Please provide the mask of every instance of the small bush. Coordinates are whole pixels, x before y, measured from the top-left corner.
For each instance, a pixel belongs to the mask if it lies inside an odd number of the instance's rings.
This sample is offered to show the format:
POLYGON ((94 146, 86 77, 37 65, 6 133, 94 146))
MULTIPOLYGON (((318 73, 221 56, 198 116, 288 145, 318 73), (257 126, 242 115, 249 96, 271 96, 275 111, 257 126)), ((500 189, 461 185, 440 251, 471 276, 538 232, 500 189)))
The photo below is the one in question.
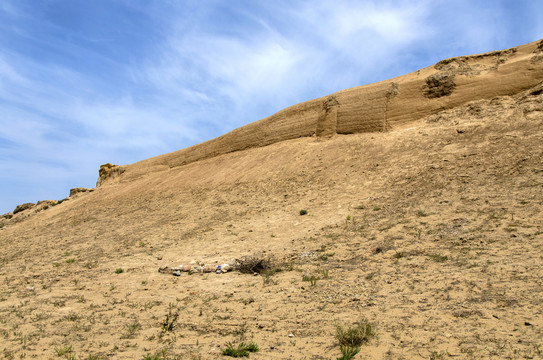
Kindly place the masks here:
POLYGON ((365 319, 363 319, 360 323, 353 327, 345 328, 338 325, 336 328, 336 338, 338 341, 340 346, 355 348, 359 347, 363 344, 367 342, 375 335, 374 330, 374 326, 365 319))
POLYGON ((272 275, 275 273, 280 271, 280 268, 272 257, 249 256, 244 258, 237 260, 235 265, 233 266, 235 270, 237 270, 242 273, 257 273, 266 275, 267 274, 272 275), (279 269, 279 271, 276 270, 279 269))
POLYGON ((250 352, 258 352, 259 348, 257 344, 253 342, 246 343, 242 342, 236 346, 229 341, 226 348, 222 350, 223 355, 234 357, 248 357, 250 352))
POLYGON ((299 212, 300 216, 301 214, 302 216, 307 214, 308 213, 307 210, 303 209, 302 208, 299 212))
POLYGON ((125 271, 121 268, 117 268, 115 271, 116 274, 120 274, 124 272, 125 271))

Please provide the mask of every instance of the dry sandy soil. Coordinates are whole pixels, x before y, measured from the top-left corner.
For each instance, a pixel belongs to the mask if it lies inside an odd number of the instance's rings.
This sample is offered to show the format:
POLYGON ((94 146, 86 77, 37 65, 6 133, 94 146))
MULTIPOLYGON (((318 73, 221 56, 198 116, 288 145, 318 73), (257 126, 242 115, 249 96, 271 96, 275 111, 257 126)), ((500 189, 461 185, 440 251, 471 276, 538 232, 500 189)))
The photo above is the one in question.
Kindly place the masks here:
POLYGON ((0 357, 7 359, 31 358, 48 359, 228 359, 222 353, 228 342, 252 341, 260 347, 249 359, 335 359, 341 356, 335 327, 350 327, 367 319, 376 334, 361 346, 355 359, 543 359, 543 84, 515 95, 480 100, 442 111, 392 131, 293 139, 266 146, 235 152, 152 173, 131 181, 99 187, 94 192, 78 194, 37 214, 26 210, 0 224, 0 357), (245 258, 263 259, 264 268, 255 274, 236 271, 219 274, 160 273, 158 269, 197 261, 213 266, 245 258))

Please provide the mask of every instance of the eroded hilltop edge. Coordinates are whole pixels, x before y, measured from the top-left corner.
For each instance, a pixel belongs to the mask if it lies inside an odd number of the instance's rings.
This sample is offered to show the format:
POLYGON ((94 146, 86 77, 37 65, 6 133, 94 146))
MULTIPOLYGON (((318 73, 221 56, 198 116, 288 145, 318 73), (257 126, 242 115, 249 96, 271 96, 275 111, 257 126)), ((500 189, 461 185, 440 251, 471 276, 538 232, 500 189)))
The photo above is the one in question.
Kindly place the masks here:
POLYGON ((528 44, 504 50, 443 60, 432 66, 392 79, 340 91, 333 94, 294 105, 265 118, 234 130, 216 138, 190 147, 123 166, 114 166, 107 164, 101 168, 97 186, 132 180, 151 172, 160 171, 225 154, 250 148, 260 147, 287 140, 303 137, 325 137, 341 134, 388 131, 400 128, 429 115, 473 101, 514 94, 532 87, 543 81, 543 39, 528 44))

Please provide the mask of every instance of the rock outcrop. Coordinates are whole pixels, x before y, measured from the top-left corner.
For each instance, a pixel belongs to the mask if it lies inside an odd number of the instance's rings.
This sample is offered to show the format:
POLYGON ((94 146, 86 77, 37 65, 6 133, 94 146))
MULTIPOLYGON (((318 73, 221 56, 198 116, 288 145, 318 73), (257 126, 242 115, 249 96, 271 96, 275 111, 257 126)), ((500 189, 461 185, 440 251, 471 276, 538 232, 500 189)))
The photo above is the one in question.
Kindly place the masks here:
POLYGON ((15 209, 13 210, 13 214, 16 214, 24 211, 35 207, 37 205, 33 203, 25 203, 23 204, 17 205, 15 209))
POLYGON ((111 182, 119 176, 125 171, 125 168, 117 165, 114 165, 110 163, 106 163, 106 164, 101 165, 99 169, 99 178, 98 178, 96 186, 98 187, 105 184, 106 183, 111 182))
POLYGON ((95 190, 93 189, 86 188, 80 187, 76 188, 74 188, 70 189, 70 195, 68 196, 72 197, 77 194, 91 192, 95 190))

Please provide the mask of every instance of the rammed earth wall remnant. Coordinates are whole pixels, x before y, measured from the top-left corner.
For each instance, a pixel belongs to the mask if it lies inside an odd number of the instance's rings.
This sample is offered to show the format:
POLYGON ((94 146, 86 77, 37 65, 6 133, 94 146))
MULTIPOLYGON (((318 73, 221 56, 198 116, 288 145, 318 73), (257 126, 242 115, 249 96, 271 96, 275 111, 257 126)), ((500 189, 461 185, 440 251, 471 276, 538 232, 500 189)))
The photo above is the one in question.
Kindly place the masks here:
POLYGON ((339 104, 337 100, 334 96, 330 96, 323 102, 322 109, 317 119, 316 136, 331 136, 337 133, 338 108, 339 104))
POLYGON ((119 176, 123 173, 124 173, 125 169, 117 165, 114 165, 110 163, 106 163, 106 164, 101 165, 99 169, 99 177, 96 185, 97 187, 102 185, 107 182, 111 182, 111 181, 119 176))
POLYGON ((464 56, 443 60, 432 66, 393 79, 340 91, 330 95, 291 106, 268 117, 234 130, 215 139, 180 150, 121 167, 108 164, 101 166, 97 187, 107 183, 129 181, 151 172, 160 171, 225 154, 251 148, 260 147, 295 138, 315 136, 327 137, 340 134, 389 131, 403 127, 426 116, 473 101, 515 94, 533 87, 543 80, 543 40, 510 49, 483 54, 464 56))

